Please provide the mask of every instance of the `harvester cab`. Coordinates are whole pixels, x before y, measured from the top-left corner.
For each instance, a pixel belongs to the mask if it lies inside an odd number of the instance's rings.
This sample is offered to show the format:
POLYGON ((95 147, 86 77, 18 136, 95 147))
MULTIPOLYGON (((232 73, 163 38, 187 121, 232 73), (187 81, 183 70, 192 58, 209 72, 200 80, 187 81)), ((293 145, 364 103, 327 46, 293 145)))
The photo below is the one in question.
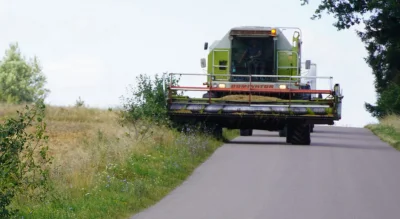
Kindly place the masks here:
POLYGON ((341 106, 342 96, 339 84, 332 85, 332 77, 316 77, 316 65, 309 60, 302 62, 301 53, 302 39, 301 30, 297 28, 284 28, 247 26, 231 28, 220 40, 214 41, 211 45, 204 43, 204 50, 208 50, 208 57, 201 59, 201 67, 206 69, 206 73, 202 74, 178 73, 170 73, 170 82, 176 75, 194 77, 204 77, 203 86, 184 86, 169 84, 168 107, 168 112, 172 120, 178 123, 186 123, 190 122, 212 125, 216 134, 221 134, 223 127, 234 129, 241 129, 241 136, 252 135, 252 129, 275 131, 280 131, 280 136, 285 137, 287 143, 308 145, 311 141, 310 134, 315 124, 333 124, 335 120, 341 120, 341 106), (184 91, 198 91, 203 92, 202 97, 192 97, 181 95, 174 95, 177 90, 184 91), (330 80, 329 89, 316 89, 317 79, 330 80), (294 29, 291 40, 282 33, 284 29, 294 29), (303 63, 306 73, 303 72, 303 63))

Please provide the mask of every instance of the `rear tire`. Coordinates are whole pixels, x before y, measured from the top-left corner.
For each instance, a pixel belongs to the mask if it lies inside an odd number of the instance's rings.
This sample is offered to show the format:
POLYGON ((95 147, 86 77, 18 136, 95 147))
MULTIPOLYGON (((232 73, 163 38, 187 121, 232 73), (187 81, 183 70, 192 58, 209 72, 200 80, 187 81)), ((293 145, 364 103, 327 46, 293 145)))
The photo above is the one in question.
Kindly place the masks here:
POLYGON ((240 129, 240 136, 252 136, 253 130, 251 129, 240 129))
POLYGON ((207 93, 203 94, 203 98, 216 98, 219 96, 214 92, 210 92, 210 95, 207 91, 207 93))
POLYGON ((222 139, 223 135, 223 128, 218 125, 214 128, 213 132, 213 136, 218 139, 222 139))
POLYGON ((279 137, 286 137, 287 135, 287 127, 286 126, 281 130, 279 130, 279 137))
POLYGON ((293 129, 291 125, 289 124, 285 126, 286 130, 286 143, 291 143, 291 139, 293 134, 293 129))
POLYGON ((310 133, 311 129, 309 124, 295 123, 296 124, 291 124, 288 128, 288 132, 286 142, 295 145, 310 145, 311 143, 311 137, 310 133))

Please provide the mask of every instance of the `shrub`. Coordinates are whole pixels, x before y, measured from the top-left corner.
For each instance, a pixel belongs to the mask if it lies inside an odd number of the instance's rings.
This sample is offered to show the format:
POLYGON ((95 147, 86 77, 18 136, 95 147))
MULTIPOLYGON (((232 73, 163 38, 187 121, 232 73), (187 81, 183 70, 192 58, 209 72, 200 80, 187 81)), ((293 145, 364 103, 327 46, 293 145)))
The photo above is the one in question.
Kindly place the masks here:
POLYGON ((11 207, 13 199, 17 194, 24 198, 44 200, 46 194, 48 174, 48 164, 50 160, 47 155, 48 147, 41 143, 42 140, 47 140, 47 136, 44 135, 46 126, 43 120, 44 118, 45 106, 41 99, 31 108, 27 105, 24 113, 17 111, 18 115, 16 118, 10 118, 5 120, 4 124, 0 124, 0 190, 0 218, 7 218, 15 214, 18 210, 11 207), (32 132, 28 129, 32 127, 32 132))
POLYGON ((173 86, 179 83, 179 79, 173 79, 160 77, 157 73, 155 76, 153 81, 148 75, 142 74, 137 77, 137 85, 134 87, 131 86, 131 97, 127 98, 122 97, 123 101, 123 109, 121 115, 121 124, 128 123, 132 124, 135 128, 136 135, 141 135, 145 134, 155 125, 169 125, 169 120, 167 114, 167 91, 166 87, 172 82, 173 86))
POLYGON ((368 112, 372 113, 373 116, 378 118, 381 119, 386 116, 392 114, 396 115, 400 115, 400 86, 394 83, 391 83, 386 90, 384 90, 378 98, 377 105, 373 106, 369 104, 365 104, 365 106, 368 112))

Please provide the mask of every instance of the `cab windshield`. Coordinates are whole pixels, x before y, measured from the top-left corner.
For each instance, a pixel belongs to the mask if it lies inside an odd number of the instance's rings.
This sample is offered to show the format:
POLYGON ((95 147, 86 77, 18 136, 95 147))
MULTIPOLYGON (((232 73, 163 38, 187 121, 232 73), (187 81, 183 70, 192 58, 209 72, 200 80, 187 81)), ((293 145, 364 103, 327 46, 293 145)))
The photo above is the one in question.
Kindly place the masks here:
MULTIPOLYGON (((249 77, 240 77, 235 75, 274 75, 274 42, 272 37, 255 38, 249 37, 234 37, 232 40, 232 66, 231 71, 232 77, 231 81, 249 81, 249 77)), ((251 81, 271 81, 272 78, 252 77, 251 81)))

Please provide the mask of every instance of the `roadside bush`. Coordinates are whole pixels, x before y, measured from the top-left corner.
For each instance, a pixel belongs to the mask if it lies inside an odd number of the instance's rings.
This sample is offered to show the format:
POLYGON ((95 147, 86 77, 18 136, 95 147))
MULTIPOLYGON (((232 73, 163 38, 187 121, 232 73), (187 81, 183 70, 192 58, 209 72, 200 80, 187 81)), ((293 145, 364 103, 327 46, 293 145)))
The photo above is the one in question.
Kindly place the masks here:
POLYGON ((381 119, 389 115, 400 115, 400 86, 394 83, 391 83, 386 90, 384 90, 378 98, 377 105, 375 106, 368 104, 365 105, 367 110, 368 111, 373 114, 373 116, 378 118, 381 119))
POLYGON ((167 77, 163 78, 156 74, 152 81, 151 77, 145 74, 140 74, 137 78, 136 86, 130 86, 131 90, 130 97, 126 98, 122 97, 123 101, 123 108, 121 114, 121 124, 128 123, 133 125, 135 129, 135 133, 137 136, 146 134, 152 127, 156 126, 169 125, 169 120, 167 114, 167 86, 171 83, 176 86, 179 82, 179 79, 171 79, 167 77))
MULTIPOLYGON (((186 133, 190 132, 197 133, 201 133, 209 135, 214 135, 214 137, 221 138, 222 130, 218 128, 216 124, 200 123, 193 120, 189 120, 182 122, 174 122, 170 121, 167 112, 167 104, 168 86, 178 86, 180 78, 161 77, 156 74, 153 81, 148 75, 141 74, 137 78, 137 85, 134 87, 131 86, 131 97, 127 98, 123 98, 124 101, 120 119, 121 125, 128 124, 134 126, 135 137, 139 139, 149 138, 152 134, 151 130, 155 128, 172 128, 186 133)), ((182 96, 184 94, 174 91, 172 95, 182 96)))
POLYGON ((46 125, 43 120, 45 111, 45 106, 41 99, 32 107, 26 106, 24 112, 17 111, 17 118, 7 118, 4 123, 0 125, 0 204, 0 218, 8 218, 14 215, 19 209, 12 209, 12 204, 16 195, 20 198, 38 200, 43 201, 47 193, 48 165, 50 160, 47 154, 48 147, 41 143, 47 140, 45 133, 46 125))

